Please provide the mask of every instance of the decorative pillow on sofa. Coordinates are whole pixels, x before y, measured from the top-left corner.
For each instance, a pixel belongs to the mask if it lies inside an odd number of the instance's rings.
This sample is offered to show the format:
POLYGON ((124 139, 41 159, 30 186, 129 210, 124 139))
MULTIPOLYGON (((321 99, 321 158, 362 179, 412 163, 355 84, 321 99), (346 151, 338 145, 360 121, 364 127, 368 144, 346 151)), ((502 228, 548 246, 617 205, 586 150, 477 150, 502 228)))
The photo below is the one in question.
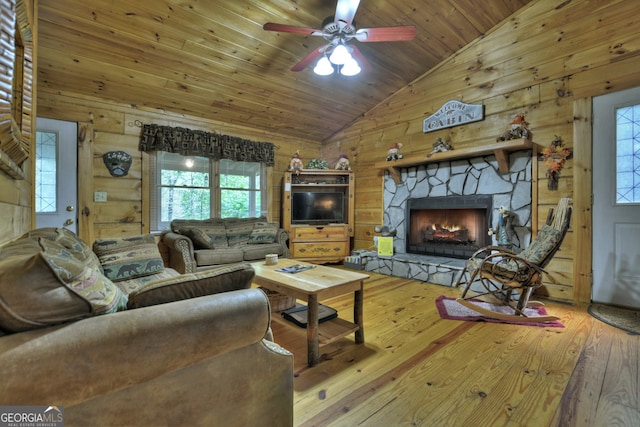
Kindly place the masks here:
POLYGON ((128 308, 138 308, 166 303, 229 291, 250 288, 255 274, 254 269, 248 264, 234 264, 227 266, 223 266, 194 273, 184 274, 177 277, 157 281, 146 284, 141 284, 139 290, 132 290, 128 295, 128 308))
POLYGON ((105 239, 99 239, 94 242, 93 250, 97 255, 103 267, 105 276, 115 282, 123 280, 155 274, 164 270, 164 262, 159 251, 155 238, 149 234, 137 236, 121 238, 105 239))
POLYGON ((42 237, 38 238, 21 238, 0 248, 0 329, 9 332, 17 332, 40 328, 101 314, 110 313, 126 309, 127 298, 117 287, 98 270, 78 260, 74 254, 62 245, 42 237))
MULTIPOLYGON (((212 248, 208 248, 204 247, 195 249, 207 249, 228 247, 228 245, 224 219, 216 218, 212 218, 204 220, 196 220, 176 219, 171 222, 171 229, 173 232, 185 235, 192 238, 182 230, 199 229, 208 235, 211 242, 212 248)), ((195 241, 193 245, 198 245, 195 241)))
POLYGON ((20 238, 36 238, 41 237, 58 243, 67 249, 79 260, 84 263, 90 268, 97 268, 102 272, 102 266, 96 254, 92 251, 91 247, 87 244, 74 233, 66 228, 61 228, 46 227, 31 230, 20 238))
POLYGON ((227 240, 228 240, 229 246, 235 246, 247 244, 254 227, 254 221, 249 220, 242 218, 227 218, 225 223, 227 240))
MULTIPOLYGON (((180 228, 179 233, 186 236, 190 238, 193 243, 195 249, 214 249, 214 242, 212 238, 202 229, 198 227, 194 227, 192 228, 180 228)), ((226 240, 226 234, 225 237, 226 240)))
POLYGON ((249 237, 248 244, 259 244, 274 243, 279 227, 278 223, 262 222, 256 222, 251 233, 249 237))
POLYGON ((227 238, 226 229, 223 225, 209 225, 201 227, 201 230, 207 234, 211 240, 213 248, 225 248, 229 246, 227 238))

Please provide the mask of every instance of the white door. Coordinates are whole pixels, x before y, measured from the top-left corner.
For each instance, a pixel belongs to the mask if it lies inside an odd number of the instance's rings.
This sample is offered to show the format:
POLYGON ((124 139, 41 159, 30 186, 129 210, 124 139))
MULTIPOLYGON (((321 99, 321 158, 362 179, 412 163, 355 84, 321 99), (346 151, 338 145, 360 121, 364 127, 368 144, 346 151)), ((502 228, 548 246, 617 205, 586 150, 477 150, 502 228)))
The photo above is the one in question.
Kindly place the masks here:
POLYGON ((640 308, 640 87, 594 98, 593 105, 593 276, 592 301, 632 308, 640 308))
POLYGON ((77 123, 41 118, 37 118, 36 151, 36 174, 35 181, 36 227, 65 227, 77 234, 77 123))

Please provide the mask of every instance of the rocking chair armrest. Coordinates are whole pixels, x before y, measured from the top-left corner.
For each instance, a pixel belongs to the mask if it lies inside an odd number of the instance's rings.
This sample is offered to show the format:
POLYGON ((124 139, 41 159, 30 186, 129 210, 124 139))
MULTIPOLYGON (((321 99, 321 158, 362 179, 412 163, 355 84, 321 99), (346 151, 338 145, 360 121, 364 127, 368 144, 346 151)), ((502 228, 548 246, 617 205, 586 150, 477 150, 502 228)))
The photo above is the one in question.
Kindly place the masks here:
MULTIPOLYGON (((479 249, 475 252, 472 254, 471 258, 479 258, 479 255, 485 252, 497 251, 498 253, 510 255, 516 255, 516 253, 504 247, 500 246, 490 245, 491 246, 486 246, 479 249)), ((493 255, 494 254, 490 254, 489 256, 493 255)))
POLYGON ((532 269, 538 272, 547 274, 547 271, 538 265, 533 263, 526 259, 519 257, 516 253, 503 252, 499 252, 491 254, 484 259, 479 266, 479 270, 492 270, 498 266, 502 263, 508 263, 511 261, 515 262, 519 266, 523 266, 528 269, 532 269), (485 268, 485 264, 491 265, 487 268, 485 268), (499 258, 497 261, 494 259, 499 258))
POLYGON ((528 267, 539 269, 537 265, 532 263, 526 259, 519 257, 517 254, 508 252, 497 252, 489 255, 483 260, 483 264, 488 262, 493 263, 498 263, 503 260, 512 260, 515 262, 524 264, 528 267), (496 257, 498 260, 496 261, 496 257))

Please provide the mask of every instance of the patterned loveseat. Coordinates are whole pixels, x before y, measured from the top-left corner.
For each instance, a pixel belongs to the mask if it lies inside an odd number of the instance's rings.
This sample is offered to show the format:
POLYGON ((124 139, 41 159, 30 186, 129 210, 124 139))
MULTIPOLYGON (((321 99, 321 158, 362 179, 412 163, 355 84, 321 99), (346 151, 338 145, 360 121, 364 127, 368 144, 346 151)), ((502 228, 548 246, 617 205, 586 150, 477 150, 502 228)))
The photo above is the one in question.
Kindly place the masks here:
POLYGON ((155 239, 149 235, 97 241, 93 250, 73 233, 65 229, 38 229, 0 247, 0 406, 31 406, 64 408, 64 425, 161 425, 290 426, 293 422, 293 356, 271 340, 269 299, 260 289, 250 288, 255 273, 249 264, 236 264, 189 274, 182 274, 163 266, 155 239))
POLYGON ((264 259, 267 254, 275 254, 283 258, 288 258, 290 254, 288 244, 289 234, 276 223, 268 222, 263 216, 253 218, 213 218, 205 220, 194 220, 176 219, 171 222, 171 230, 163 234, 162 240, 169 250, 169 265, 174 269, 182 273, 190 273, 220 265, 264 259))

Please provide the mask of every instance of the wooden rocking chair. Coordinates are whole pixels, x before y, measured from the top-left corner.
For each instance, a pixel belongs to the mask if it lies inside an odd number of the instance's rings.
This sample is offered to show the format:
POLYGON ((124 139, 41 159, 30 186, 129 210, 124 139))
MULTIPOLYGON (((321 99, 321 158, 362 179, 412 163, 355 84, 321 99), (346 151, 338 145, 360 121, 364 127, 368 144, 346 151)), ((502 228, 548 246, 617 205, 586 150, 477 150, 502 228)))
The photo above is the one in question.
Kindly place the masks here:
POLYGON ((571 199, 563 198, 559 202, 555 210, 550 208, 546 223, 539 231, 534 241, 524 250, 518 254, 500 246, 488 246, 477 250, 467 262, 456 284, 465 286, 461 296, 457 301, 466 307, 489 317, 510 321, 527 322, 544 322, 558 320, 559 318, 551 315, 541 316, 526 316, 525 311, 526 307, 542 306, 542 302, 528 301, 534 290, 541 286, 544 268, 551 260, 559 248, 569 227, 572 208, 570 207, 571 199), (470 301, 473 298, 489 296, 495 297, 492 302, 502 305, 500 312, 487 309, 470 301), (473 296, 466 296, 471 289, 473 296))

